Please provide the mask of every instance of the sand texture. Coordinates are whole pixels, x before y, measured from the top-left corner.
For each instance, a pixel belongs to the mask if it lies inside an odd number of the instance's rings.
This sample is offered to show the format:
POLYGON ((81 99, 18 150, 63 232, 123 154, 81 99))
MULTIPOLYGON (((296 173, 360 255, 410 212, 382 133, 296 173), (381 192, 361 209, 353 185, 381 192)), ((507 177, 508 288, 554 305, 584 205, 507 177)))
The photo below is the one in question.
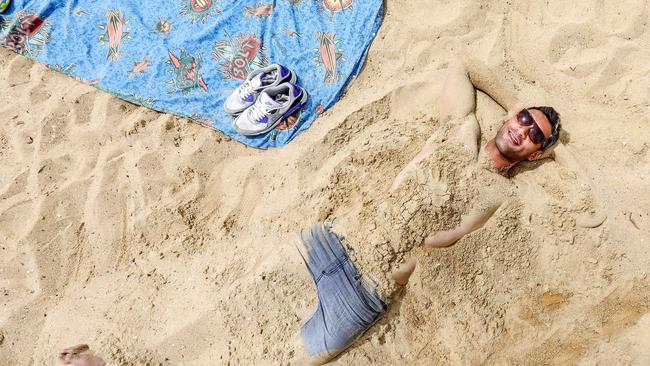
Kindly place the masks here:
MULTIPOLYGON (((338 104, 315 121, 312 128, 281 150, 257 151, 189 121, 132 105, 2 49, 0 53, 0 365, 55 365, 60 348, 86 342, 111 365, 294 365, 293 336, 316 302, 314 287, 295 247, 296 232, 320 219, 342 215, 357 203, 387 189, 393 178, 432 135, 448 127, 439 124, 434 104, 454 53, 463 48, 492 67, 527 105, 553 105, 562 115, 565 132, 554 159, 522 165, 513 171, 511 198, 486 225, 449 248, 432 251, 416 250, 419 263, 411 281, 381 320, 332 364, 342 365, 650 365, 650 188, 650 11, 647 1, 398 1, 387 1, 387 14, 362 71, 338 104)), ((491 137, 503 112, 486 95, 478 94, 477 115, 485 137, 491 137)), ((459 219, 453 211, 435 223, 418 223, 438 229, 459 219)), ((474 188, 440 187, 470 199, 474 188)))

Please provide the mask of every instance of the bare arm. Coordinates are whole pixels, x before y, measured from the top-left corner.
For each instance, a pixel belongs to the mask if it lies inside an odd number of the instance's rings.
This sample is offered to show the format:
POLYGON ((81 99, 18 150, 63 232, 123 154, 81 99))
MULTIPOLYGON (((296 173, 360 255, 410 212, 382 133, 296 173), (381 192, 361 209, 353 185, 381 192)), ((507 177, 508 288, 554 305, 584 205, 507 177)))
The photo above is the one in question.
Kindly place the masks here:
POLYGON ((445 122, 451 120, 461 119, 475 112, 476 104, 476 99, 475 88, 470 79, 468 70, 463 59, 458 58, 451 64, 447 78, 444 84, 442 92, 437 101, 439 114, 441 122, 445 122))
POLYGON ((429 248, 441 248, 451 246, 464 236, 472 232, 481 228, 493 215, 500 206, 501 205, 496 204, 482 211, 471 213, 463 217, 459 226, 450 230, 437 232, 430 235, 424 240, 424 245, 429 248))
POLYGON ((462 62, 466 69, 467 74, 474 88, 481 91, 486 94, 510 114, 520 111, 523 107, 520 101, 512 94, 511 89, 503 82, 503 78, 499 76, 484 63, 463 52, 461 56, 462 62))

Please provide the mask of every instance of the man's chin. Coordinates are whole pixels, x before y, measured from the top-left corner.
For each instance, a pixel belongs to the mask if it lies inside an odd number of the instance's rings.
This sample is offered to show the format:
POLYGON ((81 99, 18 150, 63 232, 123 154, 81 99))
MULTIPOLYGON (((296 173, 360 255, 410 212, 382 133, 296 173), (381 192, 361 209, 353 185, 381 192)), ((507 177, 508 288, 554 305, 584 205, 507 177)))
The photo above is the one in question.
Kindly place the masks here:
POLYGON ((512 154, 513 156, 513 151, 507 142, 502 138, 497 138, 495 142, 496 142, 495 146, 496 144, 497 149, 500 153, 502 155, 509 159, 512 154))
POLYGON ((499 144, 496 144, 497 148, 501 154, 503 156, 507 159, 512 162, 517 162, 522 160, 519 153, 511 148, 510 146, 506 144, 505 146, 499 146, 499 144))
POLYGON ((514 161, 518 161, 522 160, 521 156, 521 152, 519 150, 511 149, 512 148, 508 149, 503 153, 509 160, 514 161))

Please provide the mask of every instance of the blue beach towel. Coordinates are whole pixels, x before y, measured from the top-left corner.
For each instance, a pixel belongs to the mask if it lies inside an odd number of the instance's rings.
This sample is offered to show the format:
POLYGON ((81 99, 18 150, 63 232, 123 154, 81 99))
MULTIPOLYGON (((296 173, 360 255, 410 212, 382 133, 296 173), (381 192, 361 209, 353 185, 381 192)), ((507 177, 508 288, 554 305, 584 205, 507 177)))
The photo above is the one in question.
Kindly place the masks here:
POLYGON ((95 86, 127 101, 154 109, 190 118, 199 123, 217 129, 239 141, 257 148, 280 147, 308 128, 317 116, 336 102, 346 86, 359 71, 383 15, 382 0, 122 0, 109 1, 89 0, 13 0, 12 4, 0 18, 0 43, 15 52, 43 63, 76 79, 95 86), (284 121, 274 130, 261 136, 247 137, 238 134, 232 126, 233 118, 223 111, 223 102, 250 72, 269 63, 278 63, 293 69, 299 77, 298 85, 306 89, 310 96, 309 102, 300 113, 284 121))

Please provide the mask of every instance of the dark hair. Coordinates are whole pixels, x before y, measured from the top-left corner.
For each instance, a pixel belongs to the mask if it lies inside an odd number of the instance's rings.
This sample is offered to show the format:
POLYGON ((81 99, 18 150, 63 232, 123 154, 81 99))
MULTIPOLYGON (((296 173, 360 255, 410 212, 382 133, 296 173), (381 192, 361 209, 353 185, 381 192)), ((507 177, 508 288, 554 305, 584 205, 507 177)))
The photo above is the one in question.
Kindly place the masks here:
POLYGON ((560 116, 557 112, 553 107, 545 106, 541 106, 537 107, 531 107, 528 109, 534 109, 538 110, 544 114, 550 123, 552 128, 551 135, 544 141, 542 145, 541 150, 545 150, 553 146, 559 139, 561 129, 560 116))

